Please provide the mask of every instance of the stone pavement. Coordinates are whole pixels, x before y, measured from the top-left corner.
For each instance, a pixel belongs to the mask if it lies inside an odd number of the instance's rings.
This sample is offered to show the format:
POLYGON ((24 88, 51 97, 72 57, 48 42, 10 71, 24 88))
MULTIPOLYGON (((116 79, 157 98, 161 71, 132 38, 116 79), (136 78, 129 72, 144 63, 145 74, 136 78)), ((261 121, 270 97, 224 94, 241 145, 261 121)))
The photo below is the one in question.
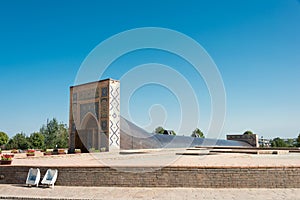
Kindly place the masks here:
MULTIPOLYGON (((185 151, 182 149, 165 149, 161 151, 148 152, 144 154, 134 154, 122 155, 118 153, 103 153, 55 156, 36 156, 33 158, 28 158, 23 154, 16 154, 15 158, 12 165, 17 166, 45 166, 49 167, 54 166, 122 166, 176 166, 180 167, 185 166, 200 166, 207 167, 211 166, 218 167, 288 167, 300 167, 300 154, 274 155, 256 155, 234 154, 224 154, 205 156, 180 156, 175 154, 185 151)), ((300 188, 295 189, 291 188, 285 189, 266 189, 260 188, 242 189, 228 188, 224 189, 188 188, 136 188, 114 187, 77 187, 57 186, 53 189, 49 188, 35 187, 29 188, 22 185, 12 185, 0 184, 0 199, 109 199, 189 199, 222 199, 226 200, 245 199, 265 200, 272 199, 283 199, 300 200, 300 188)))
POLYGON ((12 164, 16 166, 91 166, 166 166, 171 166, 182 167, 186 166, 221 167, 300 167, 300 153, 292 153, 284 155, 261 155, 239 154, 232 153, 230 154, 204 155, 200 156, 192 155, 176 155, 176 154, 188 151, 184 149, 158 149, 158 150, 147 152, 143 154, 130 154, 124 155, 117 152, 85 154, 74 154, 64 155, 46 156, 38 155, 28 159, 25 154, 16 154, 12 164))
POLYGON ((171 199, 179 200, 186 199, 192 200, 207 199, 236 200, 244 199, 247 200, 269 200, 274 199, 278 200, 282 199, 287 200, 300 200, 300 189, 229 189, 183 188, 133 188, 115 187, 117 188, 109 187, 77 187, 55 186, 52 190, 51 188, 33 187, 30 188, 23 185, 0 185, 0 199, 20 199, 24 200, 28 199, 103 199, 107 200, 114 199, 160 199, 164 200, 171 199))

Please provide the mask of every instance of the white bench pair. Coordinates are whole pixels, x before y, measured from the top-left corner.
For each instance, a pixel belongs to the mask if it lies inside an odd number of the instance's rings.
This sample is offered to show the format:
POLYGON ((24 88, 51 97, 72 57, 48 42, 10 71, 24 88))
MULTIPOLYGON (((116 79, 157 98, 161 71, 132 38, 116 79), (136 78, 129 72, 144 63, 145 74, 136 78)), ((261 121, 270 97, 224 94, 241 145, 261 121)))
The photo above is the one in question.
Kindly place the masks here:
MULTIPOLYGON (((28 173, 26 181, 26 185, 30 186, 34 186, 38 187, 40 181, 41 175, 39 168, 30 168, 28 173)), ((48 169, 46 173, 41 182, 41 184, 47 185, 52 187, 53 188, 57 178, 58 172, 58 170, 56 169, 48 169)))

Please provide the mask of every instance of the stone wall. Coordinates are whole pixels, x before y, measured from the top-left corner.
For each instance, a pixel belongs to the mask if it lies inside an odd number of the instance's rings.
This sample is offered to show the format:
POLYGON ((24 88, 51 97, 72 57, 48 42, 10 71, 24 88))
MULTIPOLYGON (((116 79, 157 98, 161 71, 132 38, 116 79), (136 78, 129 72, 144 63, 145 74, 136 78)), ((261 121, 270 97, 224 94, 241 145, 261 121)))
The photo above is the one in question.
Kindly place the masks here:
POLYGON ((232 140, 245 142, 249 144, 253 147, 259 147, 258 140, 258 135, 254 134, 248 135, 250 134, 244 134, 242 135, 227 135, 227 140, 232 140))
MULTIPOLYGON (((188 187, 211 188, 300 188, 300 168, 294 167, 283 168, 279 167, 275 168, 271 167, 258 167, 246 168, 236 167, 220 168, 216 167, 212 168, 202 167, 167 167, 151 172, 151 168, 147 167, 128 168, 90 167, 57 167, 59 172, 56 185, 75 186, 103 186, 126 187, 188 187), (129 171, 139 171, 138 173, 128 172, 129 171)), ((0 184, 25 184, 27 173, 30 167, 14 166, 0 166, 0 184)), ((43 167, 39 167, 43 176, 48 168, 43 167)))

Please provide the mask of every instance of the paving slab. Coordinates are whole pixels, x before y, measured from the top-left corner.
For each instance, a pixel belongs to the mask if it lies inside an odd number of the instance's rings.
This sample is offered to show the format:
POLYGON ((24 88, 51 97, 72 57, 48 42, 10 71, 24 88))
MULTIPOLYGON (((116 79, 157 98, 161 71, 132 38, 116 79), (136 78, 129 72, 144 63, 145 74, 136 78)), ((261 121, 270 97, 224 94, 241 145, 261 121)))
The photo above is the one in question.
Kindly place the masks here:
POLYGON ((253 154, 233 153, 227 154, 205 155, 206 150, 194 150, 194 151, 183 149, 164 149, 155 151, 131 152, 128 154, 121 154, 117 152, 94 153, 88 154, 70 154, 64 155, 42 156, 42 154, 38 154, 38 156, 27 158, 25 154, 16 154, 11 165, 20 166, 45 166, 49 167, 56 166, 67 166, 65 167, 74 166, 119 166, 175 166, 182 167, 186 166, 197 167, 300 167, 300 153, 278 154, 277 155, 271 154, 253 154))
POLYGON ((107 200, 120 199, 125 200, 130 199, 144 199, 148 200, 157 199, 167 200, 171 199, 178 200, 188 199, 190 200, 209 199, 232 200, 238 200, 242 199, 249 200, 269 200, 273 199, 298 200, 300 199, 300 189, 246 189, 232 189, 188 188, 132 188, 120 187, 116 188, 112 187, 76 187, 56 186, 52 189, 48 188, 25 187, 24 185, 0 185, 0 199, 20 199, 24 200, 39 199, 80 199, 103 199, 107 200))

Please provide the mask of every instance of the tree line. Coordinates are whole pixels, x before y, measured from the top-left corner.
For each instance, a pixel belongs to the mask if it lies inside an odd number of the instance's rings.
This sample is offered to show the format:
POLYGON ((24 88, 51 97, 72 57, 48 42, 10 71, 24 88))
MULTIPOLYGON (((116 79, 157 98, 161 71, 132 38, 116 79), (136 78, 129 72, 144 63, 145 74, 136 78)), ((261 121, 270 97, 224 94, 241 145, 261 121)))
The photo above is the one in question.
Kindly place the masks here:
POLYGON ((275 139, 270 140, 271 147, 300 147, 300 134, 299 134, 295 142, 294 143, 294 139, 287 139, 285 140, 279 137, 273 138, 275 139))
MULTIPOLYGON (((54 118, 51 120, 47 120, 47 123, 43 125, 38 132, 33 133, 28 136, 24 133, 18 133, 11 138, 4 132, 0 132, 0 147, 4 147, 6 149, 52 149, 57 147, 60 148, 68 148, 68 144, 69 138, 67 125, 59 122, 54 118)), ((289 139, 285 140, 278 137, 270 140, 271 147, 300 147, 300 132, 297 138, 295 143, 293 139, 289 139)), ((154 133, 162 134, 177 135, 173 130, 167 130, 160 126, 154 130, 154 133)), ((204 134, 198 127, 191 133, 191 137, 205 138, 204 134)), ((243 134, 254 134, 250 131, 247 131, 243 134)))
MULTIPOLYGON (((300 132, 297 138, 295 143, 294 140, 295 139, 287 139, 285 140, 278 137, 275 138, 270 140, 271 147, 300 147, 300 132)), ((154 131, 154 133, 159 134, 164 134, 175 135, 177 134, 173 131, 168 131, 163 128, 164 127, 158 126, 154 131)), ((194 137, 205 138, 204 133, 198 128, 197 128, 192 132, 191 137, 194 137)), ((253 132, 248 130, 243 133, 245 135, 249 135, 253 134, 253 132)))
POLYGON ((47 120, 47 123, 42 126, 38 132, 31 133, 29 136, 22 132, 15 135, 11 138, 4 132, 0 132, 0 145, 6 149, 23 149, 21 150, 30 149, 46 149, 63 148, 67 148, 68 146, 69 137, 68 133, 68 129, 66 124, 60 123, 54 118, 51 120, 47 120))
MULTIPOLYGON (((167 130, 160 126, 158 127, 154 130, 154 133, 159 134, 165 134, 172 135, 176 135, 175 131, 171 130, 167 130)), ((191 133, 191 137, 194 137, 205 138, 204 133, 198 128, 197 128, 191 133)))

